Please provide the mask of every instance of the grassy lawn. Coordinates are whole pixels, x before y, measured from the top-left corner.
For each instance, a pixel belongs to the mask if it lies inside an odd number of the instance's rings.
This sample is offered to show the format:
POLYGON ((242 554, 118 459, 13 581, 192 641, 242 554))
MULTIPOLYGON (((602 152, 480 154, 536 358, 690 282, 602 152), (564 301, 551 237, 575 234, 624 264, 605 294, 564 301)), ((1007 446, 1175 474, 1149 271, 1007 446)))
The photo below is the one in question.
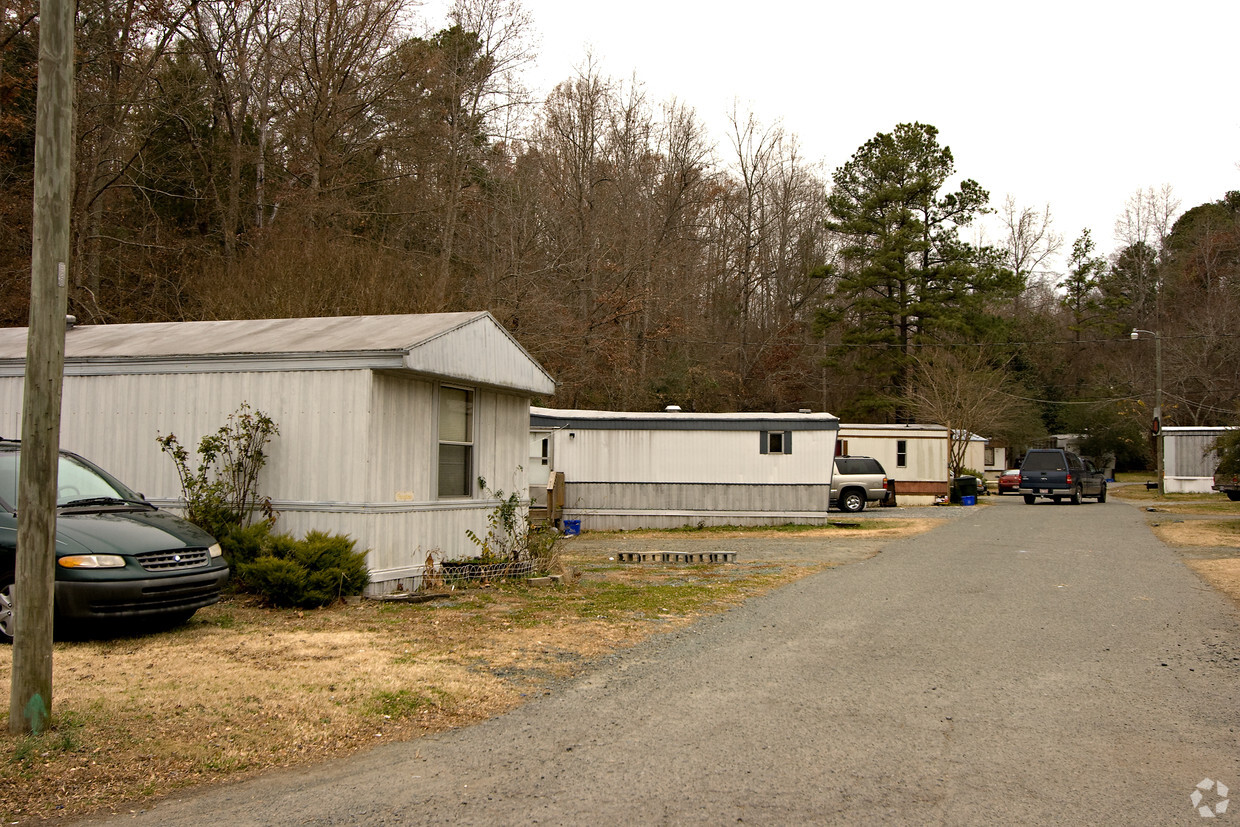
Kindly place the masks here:
POLYGON ((1156 475, 1151 472, 1122 472, 1116 474, 1116 483, 1133 483, 1128 485, 1114 486, 1111 490, 1112 495, 1123 500, 1178 513, 1199 514, 1240 515, 1240 502, 1232 502, 1223 494, 1215 492, 1203 493, 1170 493, 1159 496, 1157 490, 1148 490, 1143 483, 1156 481, 1156 475))
MULTIPOLYGON (((0 814, 7 823, 113 811, 199 784, 243 778, 272 768, 328 760, 385 742, 472 724, 511 709, 602 655, 716 612, 824 568, 826 564, 765 560, 723 565, 623 564, 609 561, 607 551, 571 552, 561 559, 563 585, 534 588, 520 581, 454 591, 426 603, 366 601, 311 611, 265 609, 246 597, 234 597, 199 612, 188 624, 167 633, 106 639, 55 643, 53 716, 48 730, 37 736, 2 736, 0 751, 0 814)), ((871 528, 801 529, 818 543, 843 543, 867 533, 884 537, 928 528, 876 520, 871 528)), ((12 662, 11 647, 0 648, 0 679, 6 691, 2 709, 7 714, 12 662)), ((749 532, 734 528, 727 531, 759 537, 770 528, 749 532)))

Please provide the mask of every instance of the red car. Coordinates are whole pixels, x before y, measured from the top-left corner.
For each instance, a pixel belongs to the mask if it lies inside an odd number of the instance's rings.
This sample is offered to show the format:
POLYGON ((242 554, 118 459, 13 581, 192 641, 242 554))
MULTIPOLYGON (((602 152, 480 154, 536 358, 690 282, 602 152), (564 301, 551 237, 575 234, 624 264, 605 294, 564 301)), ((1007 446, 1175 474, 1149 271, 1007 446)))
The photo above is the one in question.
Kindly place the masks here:
POLYGON ((1003 472, 998 481, 998 493, 1001 495, 1005 493, 1016 493, 1020 485, 1020 469, 1008 469, 1003 472))

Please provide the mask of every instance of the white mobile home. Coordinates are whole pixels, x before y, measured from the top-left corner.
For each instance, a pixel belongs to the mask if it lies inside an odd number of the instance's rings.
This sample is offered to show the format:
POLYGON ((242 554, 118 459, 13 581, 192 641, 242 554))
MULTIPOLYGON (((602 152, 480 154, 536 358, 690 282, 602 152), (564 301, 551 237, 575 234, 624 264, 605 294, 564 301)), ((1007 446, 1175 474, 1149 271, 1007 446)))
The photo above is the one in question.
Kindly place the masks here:
POLYGON ((831 473, 839 419, 826 413, 753 413, 703 414, 680 412, 641 413, 533 408, 531 412, 532 466, 564 474, 564 519, 580 519, 585 529, 624 529, 736 524, 755 525, 794 522, 826 522, 831 473))
MULTIPOLYGON (((897 503, 901 505, 931 505, 937 497, 949 494, 947 429, 943 426, 919 424, 841 424, 839 433, 840 453, 875 457, 883 466, 890 480, 894 480, 897 503)), ((985 439, 972 436, 965 457, 965 467, 982 470, 985 463, 985 439)))
MULTIPOLYGON (((243 402, 270 415, 279 428, 259 484, 280 515, 276 529, 300 534, 312 528, 348 534, 369 551, 373 593, 414 585, 429 551, 448 559, 473 553, 465 530, 486 533, 488 512, 497 504, 475 482, 483 476, 491 489, 513 490, 524 484, 531 397, 554 393, 554 381, 488 312, 334 318, 79 326, 67 330, 61 445, 95 461, 159 505, 177 505, 181 491, 174 465, 155 440, 172 432, 191 451, 203 435, 216 431, 243 402)), ((0 329, 0 436, 19 437, 27 330, 0 329)))
POLYGON ((1164 463, 1164 489, 1170 493, 1212 493, 1213 474, 1218 462, 1217 454, 1213 449, 1214 440, 1231 428, 1223 427, 1191 426, 1167 426, 1162 429, 1165 454, 1164 463))

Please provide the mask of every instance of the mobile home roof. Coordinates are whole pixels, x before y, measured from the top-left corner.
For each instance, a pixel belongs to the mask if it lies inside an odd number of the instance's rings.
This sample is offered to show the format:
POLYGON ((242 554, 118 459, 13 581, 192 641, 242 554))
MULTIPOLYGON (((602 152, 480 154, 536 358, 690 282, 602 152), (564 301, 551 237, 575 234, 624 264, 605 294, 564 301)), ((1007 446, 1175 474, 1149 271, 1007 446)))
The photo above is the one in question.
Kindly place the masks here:
MULTIPOLYGON (((363 316, 264 320, 235 320, 74 326, 65 333, 65 371, 67 375, 353 369, 362 368, 403 371, 461 381, 469 381, 541 395, 554 393, 554 380, 488 312, 363 316)), ((0 377, 24 373, 27 329, 0 329, 0 377)))
POLYGON ((839 418, 829 413, 772 413, 768 412, 744 413, 632 412, 558 409, 531 407, 531 426, 547 428, 572 428, 583 430, 838 430, 839 418))

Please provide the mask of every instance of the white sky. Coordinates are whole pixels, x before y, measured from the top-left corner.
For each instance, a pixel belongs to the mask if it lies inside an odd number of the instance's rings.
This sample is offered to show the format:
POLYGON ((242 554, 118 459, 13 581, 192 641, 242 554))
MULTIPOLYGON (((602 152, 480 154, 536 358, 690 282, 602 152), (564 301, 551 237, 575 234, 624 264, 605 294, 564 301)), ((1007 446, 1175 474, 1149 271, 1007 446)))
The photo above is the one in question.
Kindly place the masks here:
POLYGON ((527 78, 542 96, 582 64, 588 48, 605 76, 645 83, 652 105, 674 97, 692 107, 711 130, 721 155, 727 152, 726 124, 733 105, 795 135, 804 157, 822 163, 826 177, 869 138, 910 120, 933 124, 953 153, 958 173, 986 187, 996 208, 1010 192, 1020 206, 1049 206, 1067 247, 1088 226, 1102 255, 1114 250, 1114 224, 1133 192, 1170 183, 1184 210, 1240 189, 1240 85, 1235 67, 1240 21, 1238 0, 1017 1, 1003 0, 894 0, 842 3, 835 0, 628 0, 606 3, 583 0, 521 0, 542 39, 538 64, 527 78))

